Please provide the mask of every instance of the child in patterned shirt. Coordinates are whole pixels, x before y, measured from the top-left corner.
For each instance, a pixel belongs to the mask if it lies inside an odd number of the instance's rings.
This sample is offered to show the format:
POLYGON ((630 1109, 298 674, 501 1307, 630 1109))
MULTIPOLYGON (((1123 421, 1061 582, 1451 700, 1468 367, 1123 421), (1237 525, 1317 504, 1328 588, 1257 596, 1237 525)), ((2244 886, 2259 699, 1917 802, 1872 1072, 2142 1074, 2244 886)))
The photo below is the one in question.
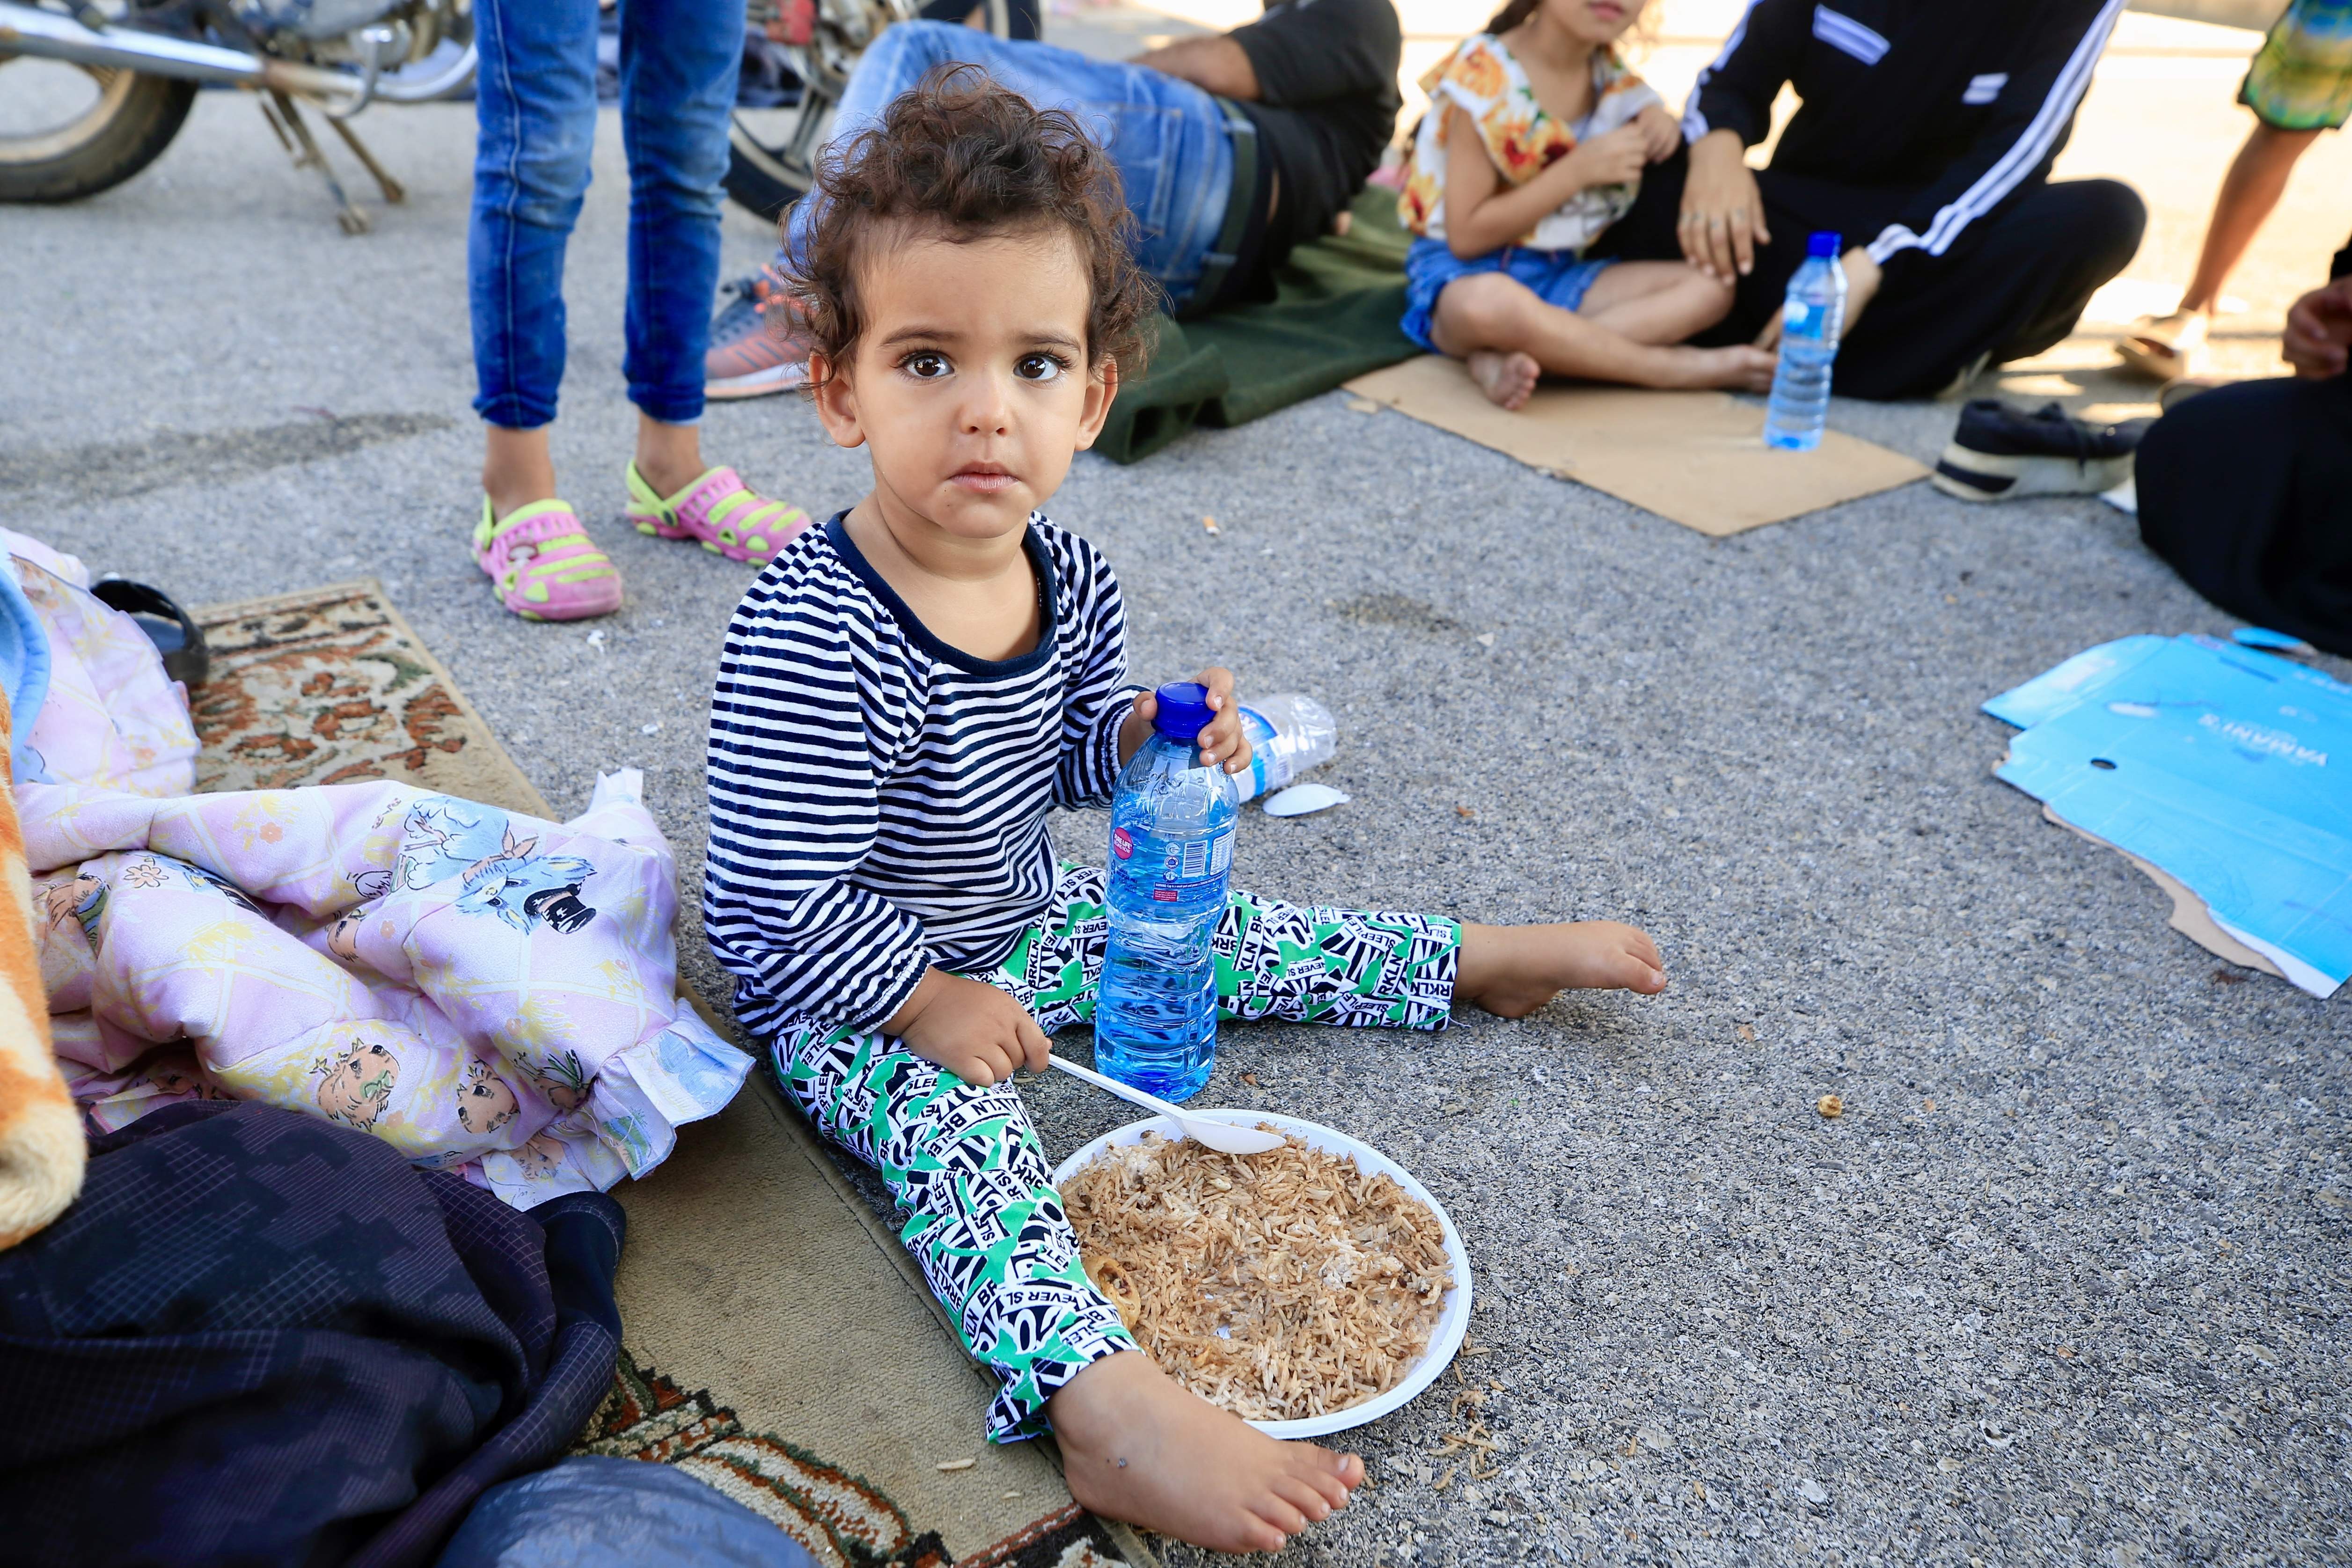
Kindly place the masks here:
POLYGON ((1542 373, 1651 386, 1769 389, 1774 357, 1750 345, 1702 349, 1674 345, 1724 319, 1735 299, 1731 286, 1678 262, 1586 260, 1584 251, 1633 205, 1643 165, 1672 155, 1682 133, 1653 89, 1627 68, 1612 46, 1641 10, 1641 0, 1514 0, 1423 79, 1431 104, 1415 134, 1399 214, 1417 237, 1407 257, 1408 300, 1402 329, 1423 347, 1463 360, 1484 395, 1507 410, 1524 406, 1542 373))
MULTIPOLYGON (((1150 1363, 1087 1276, 1013 1075, 1046 1067, 1050 1032, 1092 1017, 1106 939, 1104 873, 1055 861, 1045 821, 1050 808, 1101 802, 1151 728, 1155 700, 1127 682, 1124 615, 1116 578, 1093 547, 1035 511, 1100 430, 1122 374, 1134 374, 1149 293, 1118 235, 1124 209, 1113 167, 1074 123, 957 67, 934 74, 824 163, 795 288, 812 334, 811 380, 818 415, 837 444, 869 449, 875 487, 864 500, 782 549, 743 599, 726 637, 711 716, 705 926, 779 1082, 820 1130, 878 1169, 908 1216, 902 1234, 973 1354, 1002 1379, 990 1432, 1000 1442, 1055 1431, 1074 1496, 1092 1510, 1225 1552, 1267 1550, 1343 1505, 1364 1472, 1356 1457, 1272 1439, 1182 1388, 1150 1363)), ((1439 1030, 1456 998, 1515 1017, 1576 984, 1659 992, 1666 980, 1650 939, 1613 921, 1498 929, 1414 913, 1308 909, 1235 892, 1216 935, 1220 1015, 1439 1030)), ((1227 670, 1212 669, 1200 763, 1239 772, 1249 761, 1227 670)))

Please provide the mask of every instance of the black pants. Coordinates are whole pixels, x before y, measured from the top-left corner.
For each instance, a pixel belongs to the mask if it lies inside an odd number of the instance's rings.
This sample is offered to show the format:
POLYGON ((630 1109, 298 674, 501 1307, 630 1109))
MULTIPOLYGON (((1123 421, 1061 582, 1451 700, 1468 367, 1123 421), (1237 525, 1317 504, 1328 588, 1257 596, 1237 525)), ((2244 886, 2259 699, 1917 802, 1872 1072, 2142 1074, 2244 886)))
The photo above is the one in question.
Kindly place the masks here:
MULTIPOLYGON (((1833 374, 1837 394, 1883 400, 1934 395, 1983 355, 1995 364, 2038 354, 2067 337, 2092 294, 2127 265, 2139 245, 2147 213, 2137 193, 2116 181, 2090 180, 2035 184, 2014 197, 1997 216, 1972 223, 1942 258, 1896 258, 1883 288, 1841 347, 1833 374)), ((1735 307, 1725 321, 1693 341, 1705 344, 1749 342, 1781 305, 1790 277, 1803 259, 1810 231, 1840 231, 1847 247, 1872 239, 1901 208, 1908 193, 1853 186, 1766 170, 1758 175, 1772 243, 1759 252, 1753 272, 1739 281, 1735 307)), ((1595 252, 1632 259, 1681 259, 1676 225, 1686 167, 1686 153, 1646 171, 1636 205, 1601 242, 1595 252)))
POLYGON ((2352 374, 2324 381, 2270 379, 2225 386, 2190 398, 2156 423, 2138 447, 2135 465, 2143 539, 2201 595, 2234 616, 2299 637, 2336 654, 2352 656, 2352 374))

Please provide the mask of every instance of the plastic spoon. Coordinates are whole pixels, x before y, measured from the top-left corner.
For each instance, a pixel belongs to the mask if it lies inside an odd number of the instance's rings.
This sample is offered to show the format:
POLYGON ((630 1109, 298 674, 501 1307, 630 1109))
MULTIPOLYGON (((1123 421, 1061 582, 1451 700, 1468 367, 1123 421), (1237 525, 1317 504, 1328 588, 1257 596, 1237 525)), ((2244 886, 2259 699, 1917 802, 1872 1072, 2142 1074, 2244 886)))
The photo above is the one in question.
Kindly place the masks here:
POLYGON ((1152 1111, 1176 1124, 1181 1134, 1216 1151, 1239 1155, 1249 1155, 1267 1152, 1285 1142, 1283 1135, 1188 1115, 1171 1104, 1055 1054, 1048 1058, 1055 1067, 1115 1096, 1152 1111))

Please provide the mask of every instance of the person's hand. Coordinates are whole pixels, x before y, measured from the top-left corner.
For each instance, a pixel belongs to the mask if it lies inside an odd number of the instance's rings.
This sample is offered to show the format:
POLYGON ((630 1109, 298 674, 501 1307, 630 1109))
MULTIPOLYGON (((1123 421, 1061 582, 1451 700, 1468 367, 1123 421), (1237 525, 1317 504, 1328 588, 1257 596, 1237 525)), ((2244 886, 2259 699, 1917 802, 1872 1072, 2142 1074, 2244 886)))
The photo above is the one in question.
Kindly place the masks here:
MULTIPOLYGON (((1208 690, 1207 704, 1216 716, 1198 732, 1199 766, 1223 766, 1228 773, 1238 773, 1249 768, 1254 753, 1240 721, 1240 708, 1234 695, 1234 673, 1221 666, 1202 670, 1194 679, 1208 690)), ((1122 733, 1121 756, 1129 759, 1150 732, 1150 724, 1157 712, 1156 695, 1147 691, 1138 698, 1122 733)))
POLYGON ((1660 104, 1653 103, 1643 108, 1633 123, 1642 131, 1647 161, 1656 163, 1667 158, 1681 145, 1683 138, 1679 121, 1660 104))
POLYGON ((2282 356, 2302 379, 2325 379, 2346 373, 2348 353, 2352 353, 2352 276, 2347 276, 2304 295, 2289 309, 2282 346, 2282 356))
POLYGON ((1678 238, 1687 261, 1727 284, 1752 270, 1755 247, 1770 243, 1759 186, 1736 132, 1722 129, 1707 133, 1691 147, 1678 223, 1678 238))
POLYGON ((990 984, 935 968, 929 971, 908 1000, 884 1026, 885 1033, 896 1036, 906 1047, 973 1086, 984 1088, 1011 1078, 1016 1070, 1046 1071, 1051 1044, 1028 1010, 1005 993, 990 984))
POLYGON ((1569 183, 1572 191, 1627 184, 1639 179, 1643 168, 1651 159, 1643 128, 1638 120, 1579 143, 1546 174, 1569 183), (1573 173, 1553 174, 1563 166, 1573 173))
MULTIPOLYGON (((1847 295, 1840 337, 1849 332, 1879 288, 1884 274, 1864 247, 1848 249, 1840 259, 1847 280, 1847 295)), ((1754 341, 1757 347, 1769 351, 1777 349, 1782 331, 1783 314, 1776 310, 1754 341)))

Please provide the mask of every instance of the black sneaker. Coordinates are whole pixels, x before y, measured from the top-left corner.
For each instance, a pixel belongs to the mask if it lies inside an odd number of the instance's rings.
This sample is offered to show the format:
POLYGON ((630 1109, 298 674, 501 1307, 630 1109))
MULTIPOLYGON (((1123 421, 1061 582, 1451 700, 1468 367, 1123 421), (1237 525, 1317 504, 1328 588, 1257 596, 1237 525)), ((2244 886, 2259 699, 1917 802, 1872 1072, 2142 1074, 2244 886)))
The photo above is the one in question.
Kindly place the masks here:
POLYGON ((2030 415, 1995 398, 1979 398, 1964 405, 1952 441, 1944 451, 1931 479, 1936 488, 1961 500, 1981 501, 2035 495, 2097 494, 2112 489, 2132 476, 2134 450, 2153 420, 2143 417, 2115 426, 2096 426, 2071 417, 2054 402, 2030 415))

